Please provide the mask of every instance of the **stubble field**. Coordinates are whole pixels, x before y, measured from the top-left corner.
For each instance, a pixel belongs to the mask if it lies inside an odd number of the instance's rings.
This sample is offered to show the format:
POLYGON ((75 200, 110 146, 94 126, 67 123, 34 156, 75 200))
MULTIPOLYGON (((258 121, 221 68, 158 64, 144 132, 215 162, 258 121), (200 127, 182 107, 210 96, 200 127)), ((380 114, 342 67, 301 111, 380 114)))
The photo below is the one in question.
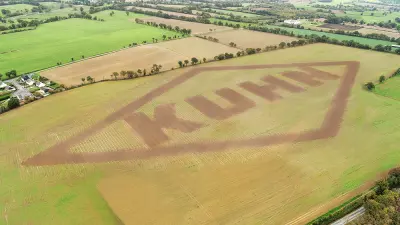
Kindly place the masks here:
POLYGON ((232 30, 214 33, 207 35, 218 39, 220 43, 228 44, 231 42, 237 44, 237 47, 242 49, 251 48, 264 48, 271 45, 278 45, 282 42, 288 43, 287 42, 297 41, 298 39, 291 37, 280 35, 272 34, 268 33, 258 32, 247 30, 240 29, 238 30, 232 30))
POLYGON ((58 94, 10 112, 0 117, 0 165, 1 181, 0 192, 0 202, 5 203, 2 221, 11 224, 37 223, 53 225, 55 221, 65 224, 118 224, 119 220, 126 224, 267 224, 304 223, 338 203, 335 199, 345 193, 352 192, 379 173, 398 164, 399 157, 397 141, 400 137, 398 112, 400 108, 399 101, 375 95, 362 89, 362 84, 384 74, 389 74, 400 66, 399 56, 325 44, 314 44, 202 65, 168 72, 161 75, 126 81, 102 83, 58 94), (147 125, 144 130, 137 125, 147 125), (146 130, 154 131, 150 136, 146 130))
POLYGON ((162 23, 173 26, 173 27, 178 26, 181 28, 190 29, 192 30, 192 34, 198 34, 211 32, 216 31, 230 30, 233 28, 223 26, 219 26, 212 24, 207 24, 191 22, 183 21, 181 20, 167 19, 156 17, 148 17, 143 19, 145 21, 160 23, 162 23))
POLYGON ((146 69, 148 73, 153 64, 162 65, 162 70, 169 70, 178 67, 178 61, 191 60, 192 57, 196 57, 201 61, 203 58, 210 59, 219 54, 227 52, 231 53, 235 53, 239 50, 227 46, 194 37, 188 38, 135 47, 109 54, 99 57, 90 59, 64 66, 55 68, 41 72, 41 75, 60 83, 68 85, 81 83, 81 79, 90 76, 98 80, 111 79, 110 75, 114 72, 126 71, 130 70, 134 71, 146 69))

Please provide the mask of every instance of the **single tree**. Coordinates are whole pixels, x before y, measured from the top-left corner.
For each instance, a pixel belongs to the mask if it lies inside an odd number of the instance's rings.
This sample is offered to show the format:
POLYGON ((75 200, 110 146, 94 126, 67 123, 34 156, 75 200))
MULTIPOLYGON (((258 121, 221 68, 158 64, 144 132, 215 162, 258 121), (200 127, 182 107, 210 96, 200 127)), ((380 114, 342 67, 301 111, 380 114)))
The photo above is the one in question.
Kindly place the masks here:
POLYGON ((165 35, 162 36, 163 40, 164 40, 168 37, 165 35))
POLYGON ((80 57, 83 59, 86 57, 83 55, 80 57))
POLYGON ((71 61, 74 61, 74 58, 71 58, 71 61))
POLYGON ((95 82, 94 81, 94 80, 91 76, 87 76, 86 80, 91 83, 95 82))
POLYGON ((127 12, 126 10, 126 14, 128 17, 130 12, 128 10, 127 12))
POLYGON ((82 82, 85 83, 86 78, 85 80, 84 76, 82 79, 81 77, 82 82))
POLYGON ((203 58, 203 63, 204 63, 208 60, 206 58, 203 58))
POLYGON ((142 72, 143 73, 141 69, 138 69, 137 72, 138 75, 141 76, 142 76, 142 72))
POLYGON ((198 59, 194 57, 192 58, 191 59, 191 64, 194 65, 198 63, 198 59))
POLYGON ((384 77, 386 76, 382 75, 379 77, 379 82, 382 83, 384 82, 386 78, 384 77))
POLYGON ((371 91, 372 90, 376 87, 375 86, 372 82, 369 82, 364 85, 366 89, 371 91))
POLYGON ((123 70, 120 72, 120 76, 121 74, 122 78, 126 78, 125 77, 127 74, 127 72, 123 70))
POLYGON ((113 72, 112 76, 114 76, 115 81, 119 75, 119 73, 117 72, 113 72))
POLYGON ((20 106, 20 103, 17 97, 11 97, 8 102, 7 105, 10 110, 16 108, 20 106))
POLYGON ((182 68, 183 66, 183 62, 182 61, 178 61, 179 67, 182 68))
POLYGON ((286 43, 285 42, 281 42, 279 45, 280 48, 284 48, 286 45, 286 43))
POLYGON ((186 66, 187 66, 189 62, 189 60, 184 60, 185 67, 186 66))

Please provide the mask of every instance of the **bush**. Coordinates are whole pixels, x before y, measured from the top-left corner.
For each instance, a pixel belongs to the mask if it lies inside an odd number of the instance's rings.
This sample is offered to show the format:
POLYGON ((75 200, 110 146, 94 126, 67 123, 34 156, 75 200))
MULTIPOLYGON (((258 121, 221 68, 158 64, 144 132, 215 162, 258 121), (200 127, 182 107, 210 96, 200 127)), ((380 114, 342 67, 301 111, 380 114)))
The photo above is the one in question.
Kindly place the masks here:
POLYGON ((2 101, 10 98, 11 94, 10 92, 9 94, 1 95, 0 97, 0 101, 2 101))
POLYGON ((386 78, 384 77, 386 76, 382 75, 379 77, 379 82, 382 83, 384 82, 386 78))
POLYGON ((369 82, 364 85, 366 89, 370 91, 374 89, 375 87, 375 85, 371 82, 369 82))
POLYGON ((16 108, 20 106, 20 102, 19 102, 18 98, 14 97, 11 97, 8 102, 8 107, 10 110, 16 108))

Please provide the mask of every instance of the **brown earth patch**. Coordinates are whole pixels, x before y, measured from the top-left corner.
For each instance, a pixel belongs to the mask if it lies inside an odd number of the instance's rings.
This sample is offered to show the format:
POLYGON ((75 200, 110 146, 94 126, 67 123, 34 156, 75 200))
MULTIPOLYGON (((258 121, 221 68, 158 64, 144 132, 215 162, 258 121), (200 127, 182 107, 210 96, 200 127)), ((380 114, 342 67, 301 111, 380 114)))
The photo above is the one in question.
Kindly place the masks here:
POLYGON ((156 17, 149 17, 142 20, 150 22, 162 23, 173 26, 173 27, 178 26, 181 28, 190 29, 191 29, 193 34, 197 34, 206 33, 214 31, 217 31, 232 30, 233 28, 223 26, 219 26, 212 24, 207 24, 191 22, 179 20, 171 19, 167 19, 156 17))
POLYGON ((193 57, 210 59, 219 54, 227 52, 233 53, 237 52, 237 49, 198 38, 194 37, 188 38, 135 47, 127 49, 121 51, 90 59, 60 67, 55 68, 41 72, 42 75, 50 79, 66 85, 73 85, 80 84, 82 77, 90 76, 96 79, 97 81, 111 79, 110 75, 114 72, 118 72, 122 70, 131 70, 135 71, 139 69, 150 71, 150 67, 155 63, 163 66, 162 70, 167 70, 178 66, 178 61, 187 59, 189 60, 193 57))
MULTIPOLYGON (((167 83, 153 90, 124 107, 108 116, 104 119, 81 133, 76 135, 69 139, 61 142, 23 162, 23 165, 30 166, 64 164, 87 163, 116 161, 136 159, 179 154, 190 152, 196 152, 219 151, 231 148, 258 147, 288 143, 295 143, 334 137, 339 132, 341 123, 356 75, 359 68, 359 62, 351 61, 344 62, 326 62, 260 65, 238 66, 201 67, 190 70, 167 83), (185 144, 179 144, 168 146, 158 146, 141 149, 125 149, 118 151, 97 152, 85 153, 70 153, 69 149, 117 120, 122 119, 134 112, 149 102, 162 95, 169 90, 182 84, 189 79, 200 74, 204 71, 251 70, 271 68, 284 68, 293 67, 298 68, 309 73, 312 78, 318 77, 323 80, 328 80, 337 79, 336 75, 329 74, 313 68, 317 66, 346 66, 346 70, 343 75, 339 87, 332 100, 329 108, 320 127, 316 129, 306 130, 307 131, 264 135, 249 139, 206 142, 196 142, 185 144)), ((180 126, 183 121, 177 121, 169 107, 165 109, 172 114, 168 117, 160 117, 156 119, 161 121, 165 119, 170 121, 154 124, 160 127, 165 126, 171 126, 176 128, 189 130, 198 128, 201 124, 191 124, 191 127, 180 126)), ((252 106, 252 101, 241 100, 238 108, 228 109, 228 114, 240 113, 244 108, 252 106)), ((229 100, 237 102, 237 97, 230 91, 225 89, 220 94, 229 100)), ((303 78, 298 81, 315 85, 316 83, 303 78)), ((199 101, 194 103, 202 105, 199 101)), ((156 137, 160 140, 164 137, 156 137)))
POLYGON ((238 30, 232 30, 214 33, 207 35, 218 39, 220 43, 223 43, 227 45, 231 42, 237 43, 237 47, 242 49, 251 48, 263 48, 270 45, 278 45, 282 42, 288 42, 297 41, 298 39, 291 37, 280 35, 266 33, 247 30, 240 29, 238 30))

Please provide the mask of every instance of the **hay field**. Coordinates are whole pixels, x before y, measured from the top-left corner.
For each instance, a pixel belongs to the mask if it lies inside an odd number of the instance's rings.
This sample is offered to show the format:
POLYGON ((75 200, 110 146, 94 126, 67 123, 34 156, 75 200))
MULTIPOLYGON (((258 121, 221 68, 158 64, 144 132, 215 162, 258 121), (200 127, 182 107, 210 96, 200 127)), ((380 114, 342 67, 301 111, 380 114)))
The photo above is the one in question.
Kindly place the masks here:
POLYGON ((161 64, 164 70, 169 70, 173 67, 178 67, 178 60, 189 60, 193 57, 210 59, 219 54, 227 52, 232 53, 237 52, 237 49, 216 43, 207 41, 196 37, 181 39, 136 47, 127 49, 117 52, 79 62, 64 66, 55 68, 41 72, 41 75, 60 83, 68 85, 81 83, 81 78, 91 76, 97 80, 110 79, 110 75, 114 72, 119 72, 122 70, 130 70, 137 71, 138 69, 150 71, 152 64, 161 64))
POLYGON ((286 42, 297 41, 298 39, 291 37, 286 36, 267 33, 253 31, 240 29, 241 30, 233 30, 214 33, 207 35, 218 39, 220 43, 228 44, 232 42, 236 43, 238 48, 244 49, 249 48, 263 48, 270 45, 278 45, 282 42, 286 42))
POLYGON ((173 26, 173 27, 178 26, 181 28, 190 29, 192 30, 192 34, 197 34, 206 33, 214 31, 232 30, 233 28, 223 26, 219 26, 212 24, 206 24, 200 23, 190 22, 179 20, 171 19, 167 19, 156 17, 149 17, 142 19, 145 21, 160 23, 162 23, 173 26))
MULTIPOLYGON (((239 140, 260 135, 301 131, 319 127, 335 92, 343 80, 339 79, 323 81, 322 85, 312 87, 282 76, 283 71, 297 71, 301 69, 296 67, 245 70, 205 71, 158 97, 157 91, 147 95, 150 91, 175 79, 192 69, 175 70, 161 75, 126 81, 102 83, 81 88, 55 95, 0 116, 0 164, 1 182, 5 184, 0 186, 0 202, 5 203, 0 221, 11 224, 86 224, 119 224, 119 220, 126 224, 282 224, 292 221, 304 223, 316 215, 308 211, 318 208, 314 213, 321 213, 337 204, 336 197, 356 189, 364 183, 374 178, 376 174, 398 164, 400 157, 398 150, 400 102, 364 91, 361 85, 384 74, 388 74, 400 66, 399 56, 332 45, 314 44, 202 65, 195 68, 229 66, 345 61, 359 61, 360 65, 343 118, 340 131, 335 137, 299 143, 286 143, 264 147, 233 147, 225 150, 205 152, 192 152, 116 162, 36 166, 20 165, 26 160, 102 121, 113 122, 102 130, 73 146, 67 151, 85 156, 79 160, 87 160, 103 151, 108 152, 131 147, 138 148, 145 146, 139 136, 127 122, 111 115, 136 100, 154 98, 137 109, 153 119, 154 108, 163 104, 175 104, 177 117, 203 124, 202 128, 186 134, 172 129, 164 129, 170 140, 161 145, 167 147, 180 143, 204 140, 204 142, 233 139, 239 140), (255 107, 226 119, 211 119, 189 105, 186 99, 200 94, 224 107, 232 106, 213 92, 221 88, 230 88, 255 102, 255 107), (293 93, 282 90, 276 90, 283 98, 272 103, 241 88, 237 84, 250 81, 261 85, 260 78, 270 75, 307 89, 300 93, 293 93), (303 215, 304 221, 295 220, 303 215)), ((346 71, 345 66, 314 66, 313 68, 340 76, 346 71)), ((134 113, 129 106, 122 111, 128 117, 134 113)), ((151 154, 153 147, 140 150, 151 154)))

